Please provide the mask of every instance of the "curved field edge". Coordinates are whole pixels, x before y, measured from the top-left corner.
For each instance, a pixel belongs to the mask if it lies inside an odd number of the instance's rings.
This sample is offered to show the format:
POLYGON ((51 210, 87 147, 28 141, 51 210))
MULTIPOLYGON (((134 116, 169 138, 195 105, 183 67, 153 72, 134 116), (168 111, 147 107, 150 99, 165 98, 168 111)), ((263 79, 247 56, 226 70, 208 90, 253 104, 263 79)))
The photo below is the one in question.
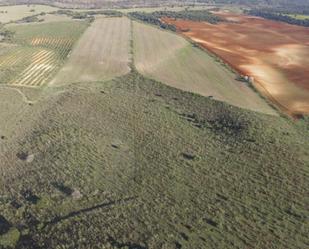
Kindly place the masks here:
POLYGON ((166 19, 165 21, 171 25, 175 25, 181 34, 199 44, 218 56, 241 74, 246 75, 254 76, 253 86, 282 111, 289 115, 296 117, 309 113, 309 96, 307 80, 309 60, 308 59, 309 30, 304 27, 299 27, 281 22, 277 22, 238 14, 221 13, 217 13, 218 15, 238 22, 222 24, 215 26, 205 23, 166 19), (181 32, 188 29, 190 32, 181 32))
POLYGON ((187 93, 146 78, 134 72, 107 82, 69 85, 58 88, 45 88, 45 97, 31 105, 16 100, 16 104, 11 103, 12 93, 1 91, 0 106, 7 106, 6 119, 10 121, 10 134, 4 129, 0 146, 2 158, 0 165, 2 182, 0 193, 6 197, 1 199, 0 205, 1 215, 21 234, 16 244, 16 248, 33 248, 43 246, 49 248, 65 245, 82 248, 100 246, 112 248, 116 245, 143 248, 242 248, 247 247, 256 248, 306 248, 307 230, 305 224, 308 212, 304 198, 308 192, 308 119, 296 123, 286 118, 261 114, 231 106, 196 94, 187 93), (15 129, 22 125, 23 129, 15 129))
POLYGON ((134 54, 134 61, 138 71, 154 79, 165 83, 169 85, 186 91, 193 92, 220 100, 239 107, 275 115, 277 115, 276 111, 272 108, 254 91, 246 83, 235 80, 237 76, 226 68, 212 57, 200 49, 194 47, 182 37, 176 34, 160 30, 149 25, 134 22, 133 26, 134 54))

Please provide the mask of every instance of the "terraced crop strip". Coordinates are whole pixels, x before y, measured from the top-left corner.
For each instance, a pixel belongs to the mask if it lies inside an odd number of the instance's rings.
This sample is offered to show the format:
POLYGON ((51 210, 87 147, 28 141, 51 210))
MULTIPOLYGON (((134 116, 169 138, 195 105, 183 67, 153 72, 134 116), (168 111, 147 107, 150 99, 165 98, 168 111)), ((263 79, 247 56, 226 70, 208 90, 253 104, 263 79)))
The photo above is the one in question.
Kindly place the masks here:
POLYGON ((13 47, 9 49, 4 53, 0 55, 0 83, 2 84, 6 84, 10 83, 15 79, 17 74, 22 71, 26 69, 30 62, 29 58, 32 58, 35 54, 39 52, 40 48, 35 48, 18 46, 17 47, 13 47))
POLYGON ((27 26, 23 25, 9 27, 11 30, 15 32, 15 34, 13 42, 17 44, 17 46, 11 49, 6 53, 0 56, 0 81, 1 83, 34 87, 41 86, 49 81, 55 74, 68 56, 75 42, 83 32, 88 25, 84 22, 65 22, 61 23, 54 23, 31 25, 27 26))
POLYGON ((11 84, 17 85, 38 86, 42 85, 47 81, 48 81, 53 71, 55 71, 56 67, 56 60, 57 62, 56 54, 52 51, 42 49, 31 56, 30 64, 20 73, 19 77, 18 77, 12 81, 11 80, 11 84))

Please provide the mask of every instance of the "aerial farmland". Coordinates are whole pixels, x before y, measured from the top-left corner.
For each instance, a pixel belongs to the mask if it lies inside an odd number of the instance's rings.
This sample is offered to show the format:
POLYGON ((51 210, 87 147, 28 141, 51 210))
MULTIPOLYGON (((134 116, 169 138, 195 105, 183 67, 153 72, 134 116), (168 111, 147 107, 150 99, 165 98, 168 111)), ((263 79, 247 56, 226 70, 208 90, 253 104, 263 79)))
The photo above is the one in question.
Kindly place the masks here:
POLYGON ((296 27, 293 25, 266 20, 261 18, 227 13, 218 13, 216 14, 232 22, 219 25, 212 24, 177 20, 179 21, 165 20, 176 25, 181 30, 191 30, 182 34, 212 51, 243 74, 251 76, 255 78, 255 87, 283 110, 291 115, 300 115, 309 113, 309 93, 308 89, 309 59, 309 30, 305 27, 296 27))
POLYGON ((138 23, 134 21, 134 30, 135 52, 134 50, 136 68, 142 73, 157 80, 183 90, 196 93, 207 97, 211 97, 241 107, 274 115, 277 113, 250 88, 242 83, 236 80, 236 74, 232 72, 205 52, 192 46, 189 42, 173 33, 159 30, 148 25, 138 23))
POLYGON ((52 80, 51 84, 58 84, 87 81, 95 81, 111 79, 119 75, 123 75, 129 73, 130 69, 128 65, 129 64, 130 50, 130 40, 131 33, 130 20, 124 17, 120 18, 98 18, 84 34, 74 50, 67 64, 62 68, 57 76, 52 80))
POLYGON ((1 62, 0 67, 3 72, 3 77, 2 81, 6 83, 16 85, 39 86, 44 84, 50 80, 69 53, 74 43, 82 32, 83 32, 87 25, 80 22, 65 22, 61 23, 50 23, 25 26, 21 25, 10 26, 7 30, 15 34, 13 40, 11 41, 15 46, 3 54, 1 56, 1 62), (16 68, 14 71, 15 77, 12 77, 11 69, 16 68))
POLYGON ((265 5, 259 0, 257 6, 247 3, 240 5, 231 1, 205 3, 145 1, 138 2, 94 0, 90 1, 42 0, 39 5, 17 0, 14 4, 5 0, 0 1, 0 248, 11 249, 97 248, 120 249, 168 249, 247 248, 304 249, 308 247, 308 168, 309 164, 308 73, 309 28, 304 20, 296 16, 306 15, 306 5, 286 5, 265 5))

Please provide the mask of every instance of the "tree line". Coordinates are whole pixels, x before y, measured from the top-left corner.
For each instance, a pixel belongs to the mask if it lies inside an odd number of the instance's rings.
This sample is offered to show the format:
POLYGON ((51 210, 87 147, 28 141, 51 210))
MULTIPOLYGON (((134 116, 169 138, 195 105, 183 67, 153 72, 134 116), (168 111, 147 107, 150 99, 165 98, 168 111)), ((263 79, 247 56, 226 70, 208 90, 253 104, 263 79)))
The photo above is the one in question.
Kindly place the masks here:
POLYGON ((291 24, 296 25, 302 26, 309 27, 309 19, 297 19, 292 17, 285 14, 279 13, 274 13, 270 11, 262 10, 251 10, 247 12, 250 15, 258 16, 267 19, 284 22, 291 24))
POLYGON ((224 21, 224 19, 215 15, 208 11, 204 10, 184 10, 176 12, 172 11, 156 11, 151 13, 141 12, 132 12, 128 14, 130 16, 141 21, 154 25, 158 26, 164 29, 168 29, 173 31, 177 31, 176 30, 175 26, 168 24, 165 23, 161 21, 161 18, 165 17, 177 19, 183 19, 195 21, 206 21, 210 23, 215 24, 219 22, 224 21))
POLYGON ((183 10, 181 11, 176 11, 178 12, 172 11, 160 11, 154 12, 154 14, 160 17, 166 17, 178 19, 183 19, 195 21, 205 21, 213 24, 217 24, 219 22, 224 21, 224 19, 218 16, 217 16, 206 10, 183 10))
POLYGON ((128 15, 133 18, 141 21, 144 22, 154 25, 158 26, 163 29, 167 29, 169 30, 176 31, 176 30, 175 26, 168 24, 165 23, 161 21, 159 16, 158 16, 153 13, 137 12, 132 12, 128 14, 128 15))

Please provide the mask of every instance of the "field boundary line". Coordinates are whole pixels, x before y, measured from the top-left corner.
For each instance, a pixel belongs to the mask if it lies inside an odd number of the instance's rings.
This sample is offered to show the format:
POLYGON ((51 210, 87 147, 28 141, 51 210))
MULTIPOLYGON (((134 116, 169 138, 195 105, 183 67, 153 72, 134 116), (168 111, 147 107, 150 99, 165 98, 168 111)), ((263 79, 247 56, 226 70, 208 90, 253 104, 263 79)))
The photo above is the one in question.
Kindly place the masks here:
POLYGON ((23 101, 28 104, 34 104, 39 101, 37 100, 31 100, 19 89, 14 87, 6 86, 0 86, 0 89, 7 89, 12 90, 18 92, 21 96, 23 101))

